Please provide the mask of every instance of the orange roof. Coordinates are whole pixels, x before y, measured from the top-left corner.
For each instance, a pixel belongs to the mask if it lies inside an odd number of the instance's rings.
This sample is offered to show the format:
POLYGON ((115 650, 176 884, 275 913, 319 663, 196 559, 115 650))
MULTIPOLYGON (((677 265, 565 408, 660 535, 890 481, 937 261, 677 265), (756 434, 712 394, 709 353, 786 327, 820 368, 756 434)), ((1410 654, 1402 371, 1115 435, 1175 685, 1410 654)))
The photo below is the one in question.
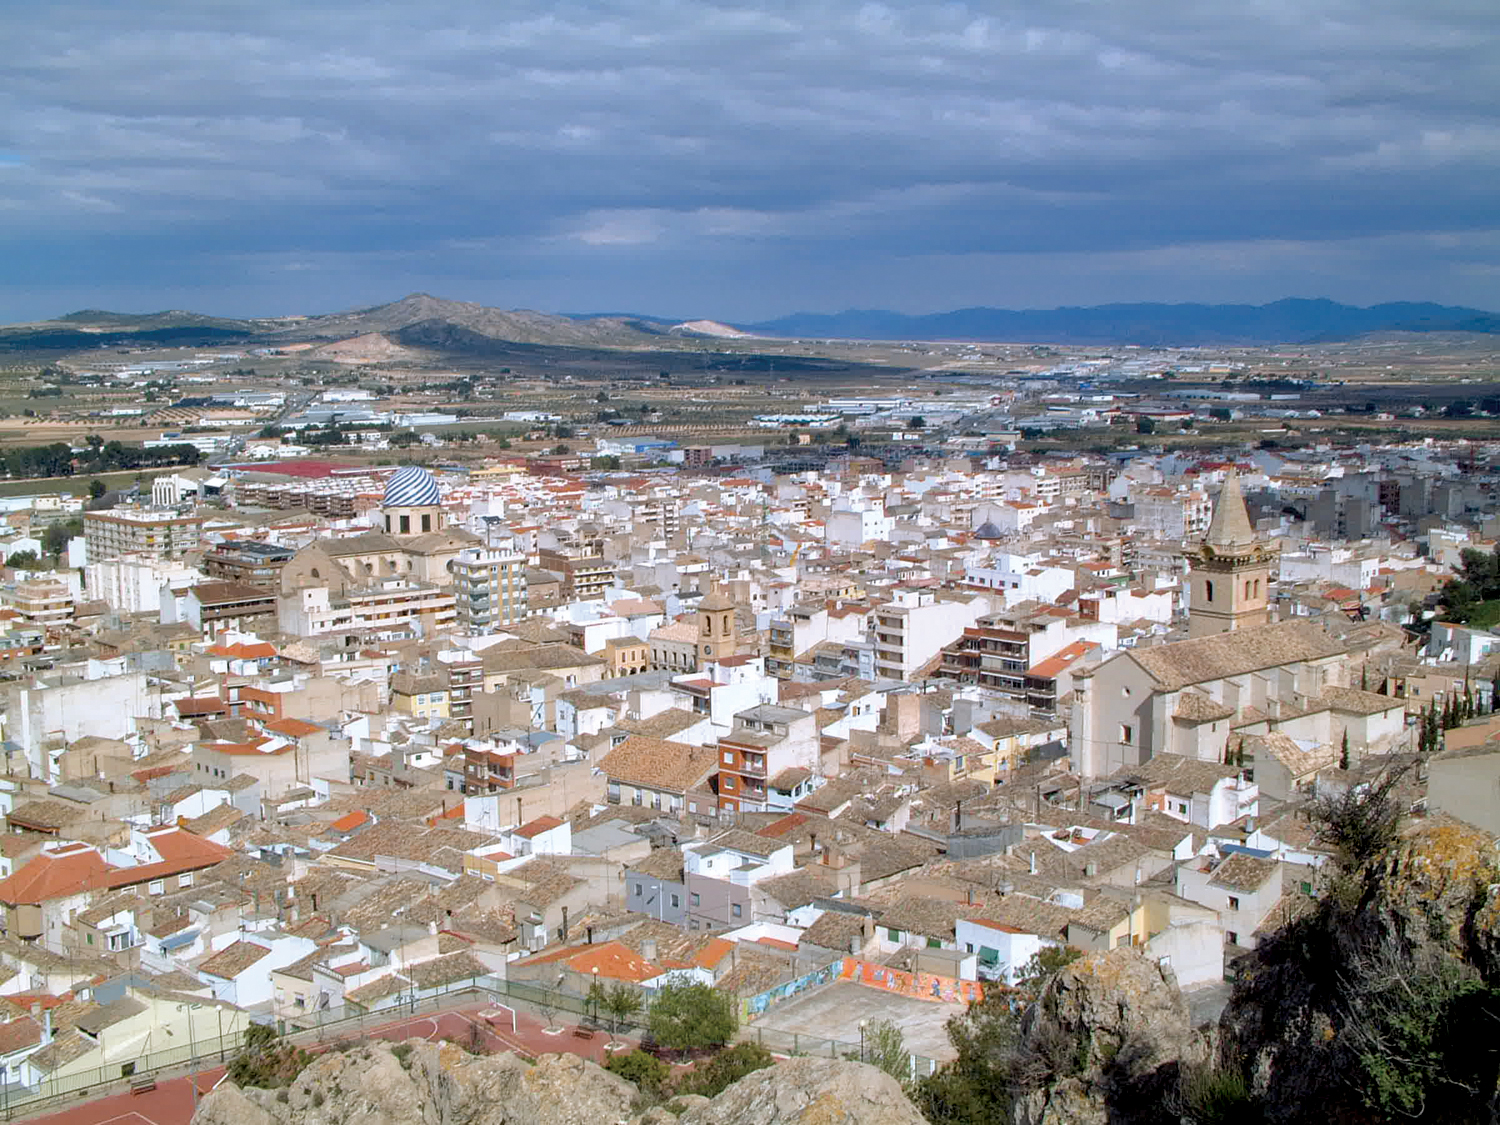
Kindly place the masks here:
POLYGON ((212 646, 206 651, 211 655, 240 659, 250 659, 269 658, 277 655, 277 650, 271 644, 264 642, 249 644, 241 642, 227 645, 221 644, 212 646))
POLYGON ((230 755, 242 755, 246 756, 263 754, 278 755, 286 753, 294 749, 294 744, 289 743, 274 749, 262 749, 272 741, 267 739, 252 743, 245 743, 224 741, 199 743, 202 748, 230 755))
POLYGON ((604 979, 629 981, 639 983, 661 975, 661 969, 647 961, 627 946, 617 940, 603 943, 576 947, 567 947, 548 953, 544 953, 518 964, 524 965, 561 962, 574 972, 590 976, 597 967, 599 976, 604 979))
POLYGON ((90 888, 104 886, 110 869, 101 854, 89 844, 73 843, 55 849, 47 848, 7 878, 0 880, 0 903, 38 905, 46 900, 82 892, 90 888))
POLYGON ((562 825, 565 821, 553 816, 541 816, 516 829, 514 834, 523 838, 530 839, 562 825))
POLYGON ((1026 675, 1041 678, 1050 678, 1055 677, 1084 655, 1095 646, 1092 642, 1078 641, 1070 644, 1058 652, 1035 665, 1027 670, 1026 675))
POLYGON ((298 738, 322 731, 325 729, 312 723, 296 718, 284 718, 270 721, 263 724, 265 729, 289 737, 298 738))
POLYGON ((756 939, 756 944, 760 944, 775 949, 787 951, 796 951, 798 947, 797 943, 785 941, 783 940, 764 936, 756 939))
POLYGON ((804 814, 793 812, 767 825, 756 831, 756 835, 766 838, 777 838, 786 834, 807 823, 809 818, 804 814))
POLYGON ((330 827, 336 831, 347 833, 371 820, 370 815, 362 810, 356 810, 330 823, 330 827))

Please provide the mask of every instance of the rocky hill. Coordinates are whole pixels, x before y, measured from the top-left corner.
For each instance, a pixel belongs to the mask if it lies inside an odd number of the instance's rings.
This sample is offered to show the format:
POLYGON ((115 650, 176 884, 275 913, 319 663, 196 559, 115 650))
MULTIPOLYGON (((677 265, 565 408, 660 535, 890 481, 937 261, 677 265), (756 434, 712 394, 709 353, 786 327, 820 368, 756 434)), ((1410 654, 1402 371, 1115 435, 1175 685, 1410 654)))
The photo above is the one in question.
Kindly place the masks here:
POLYGON ((920 1125, 924 1120, 893 1079, 877 1069, 857 1063, 807 1058, 794 1059, 747 1076, 713 1099, 681 1097, 665 1105, 639 1111, 635 1086, 573 1055, 544 1055, 533 1065, 513 1055, 472 1056, 456 1045, 416 1041, 398 1046, 378 1041, 322 1055, 300 1074, 288 1090, 240 1089, 225 1081, 201 1103, 192 1125, 617 1125, 920 1125))
POLYGON ((388 304, 349 312, 312 317, 285 331, 301 339, 340 339, 372 333, 388 333, 407 345, 419 345, 448 331, 456 339, 476 338, 527 344, 579 346, 611 346, 648 343, 664 334, 667 326, 651 322, 614 317, 579 319, 527 310, 503 310, 472 303, 444 299, 418 292, 388 304), (414 339, 411 330, 422 328, 414 339))

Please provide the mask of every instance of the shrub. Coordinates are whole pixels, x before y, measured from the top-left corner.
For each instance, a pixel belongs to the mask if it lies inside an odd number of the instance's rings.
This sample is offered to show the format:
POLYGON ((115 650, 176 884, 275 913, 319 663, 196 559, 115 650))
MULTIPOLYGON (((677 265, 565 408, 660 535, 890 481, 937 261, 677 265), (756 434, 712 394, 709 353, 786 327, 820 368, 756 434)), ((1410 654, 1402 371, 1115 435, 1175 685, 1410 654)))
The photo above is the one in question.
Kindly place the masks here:
POLYGON ((626 1053, 619 1053, 612 1056, 605 1063, 606 1070, 636 1085, 644 1098, 652 1101, 659 1100, 670 1072, 670 1066, 640 1049, 626 1053))
POLYGON ((1184 1075, 1180 1088, 1182 1111, 1199 1125, 1244 1125, 1258 1118, 1258 1108, 1242 1075, 1233 1071, 1199 1068, 1184 1075))
POLYGON ((758 1043, 741 1043, 720 1052, 705 1064, 698 1067, 679 1084, 678 1093, 714 1097, 736 1081, 757 1070, 772 1066, 775 1060, 769 1051, 758 1043))
POLYGON ((253 1024, 246 1035, 244 1049, 229 1063, 228 1077, 239 1087, 282 1088, 289 1086, 312 1060, 308 1052, 298 1047, 281 1042, 274 1029, 253 1024))

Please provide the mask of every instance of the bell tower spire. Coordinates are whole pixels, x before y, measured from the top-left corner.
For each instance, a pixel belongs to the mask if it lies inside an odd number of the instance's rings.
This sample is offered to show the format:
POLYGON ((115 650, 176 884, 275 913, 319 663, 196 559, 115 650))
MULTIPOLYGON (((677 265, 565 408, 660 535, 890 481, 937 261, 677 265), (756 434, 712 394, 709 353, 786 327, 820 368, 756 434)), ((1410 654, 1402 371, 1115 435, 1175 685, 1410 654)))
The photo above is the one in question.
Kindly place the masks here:
POLYGON ((1191 638, 1268 624, 1272 555, 1257 538, 1246 507, 1236 468, 1231 464, 1215 503, 1209 528, 1199 549, 1189 555, 1191 568, 1190 585, 1189 634, 1191 638))

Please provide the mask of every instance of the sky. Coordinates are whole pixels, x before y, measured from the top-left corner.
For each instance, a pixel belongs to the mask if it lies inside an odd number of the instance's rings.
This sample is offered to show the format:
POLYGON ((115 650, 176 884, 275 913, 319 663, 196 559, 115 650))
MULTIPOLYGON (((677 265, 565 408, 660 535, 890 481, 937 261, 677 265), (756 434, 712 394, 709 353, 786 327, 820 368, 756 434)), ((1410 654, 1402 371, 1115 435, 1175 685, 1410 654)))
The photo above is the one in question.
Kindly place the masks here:
POLYGON ((586 3, 400 3, 58 0, 0 6, 0 322, 38 319, 86 307, 133 311, 184 308, 230 316, 325 312, 391 301, 411 292, 545 311, 619 311, 746 322, 798 311, 885 308, 915 313, 978 305, 1029 308, 1139 300, 1241 302, 1323 296, 1358 304, 1411 298, 1500 310, 1500 14, 1496 0, 1046 0, 978 5, 809 0, 736 6, 681 0, 586 3))

